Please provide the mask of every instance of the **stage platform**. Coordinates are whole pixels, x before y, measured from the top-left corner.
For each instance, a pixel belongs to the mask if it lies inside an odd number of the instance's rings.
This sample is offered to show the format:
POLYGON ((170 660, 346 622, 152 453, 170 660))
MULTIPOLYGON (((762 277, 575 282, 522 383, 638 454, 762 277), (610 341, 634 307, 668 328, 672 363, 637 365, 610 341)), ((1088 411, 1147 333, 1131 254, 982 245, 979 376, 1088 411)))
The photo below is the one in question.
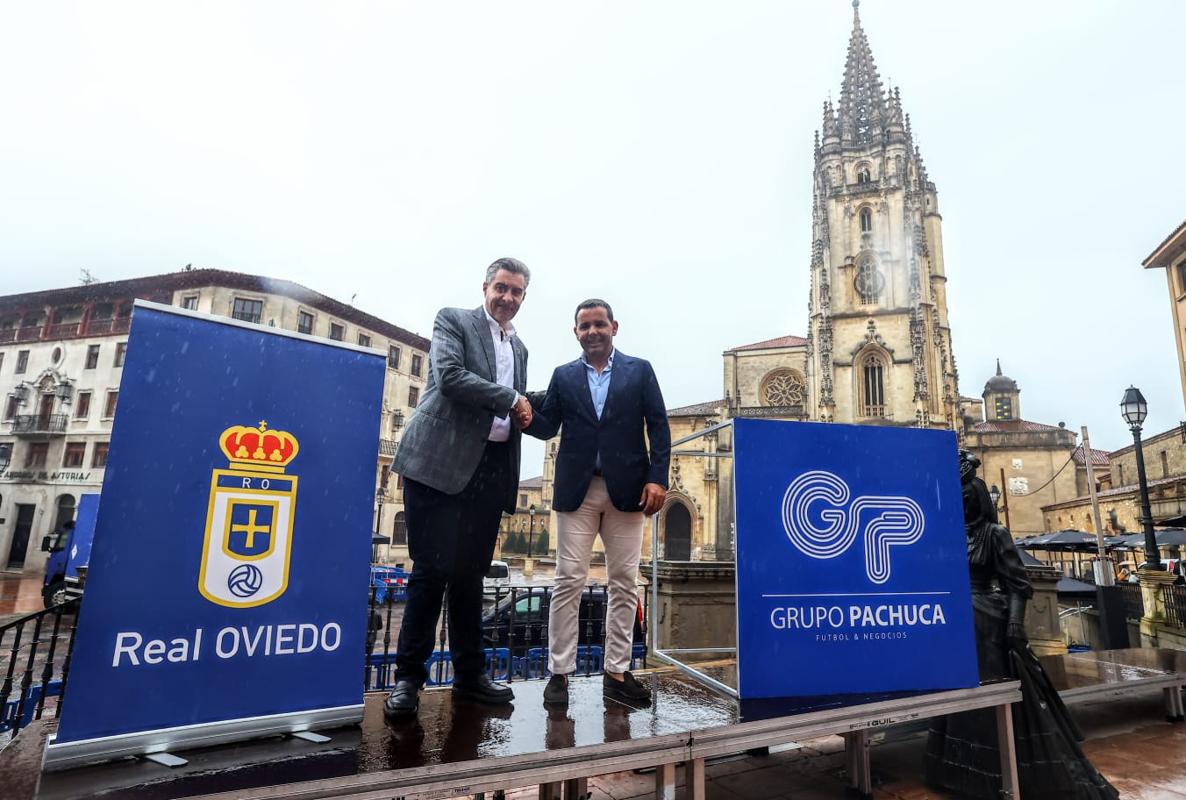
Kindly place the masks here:
MULTIPOLYGON (((186 752, 187 766, 171 769, 140 760, 45 774, 38 797, 114 796, 146 799, 191 796, 222 800, 342 798, 423 798, 462 797, 538 785, 540 798, 583 798, 589 777, 625 770, 655 768, 655 797, 675 798, 676 765, 684 764, 688 798, 703 799, 705 759, 832 734, 845 736, 848 770, 854 787, 867 794, 871 791, 869 734, 892 725, 975 708, 995 707, 1007 730, 1012 728, 1007 706, 1021 697, 1015 681, 944 693, 860 698, 869 702, 841 706, 859 698, 739 704, 674 671, 639 676, 652 690, 652 702, 634 707, 603 699, 600 676, 573 679, 569 708, 553 712, 542 707, 543 681, 516 682, 514 706, 499 708, 454 701, 449 688, 425 691, 419 718, 394 724, 383 719, 381 693, 367 694, 364 722, 357 728, 329 732, 331 740, 318 744, 295 739, 272 740, 186 752)), ((1005 773, 1016 774, 1010 761, 1005 773)))
POLYGON ((1042 657, 1040 661, 1063 700, 1067 705, 1109 697, 1122 697, 1159 688, 1163 693, 1166 718, 1172 721, 1182 721, 1184 716, 1182 690, 1186 682, 1186 651, 1156 648, 1130 648, 1116 650, 1094 651, 1042 657))

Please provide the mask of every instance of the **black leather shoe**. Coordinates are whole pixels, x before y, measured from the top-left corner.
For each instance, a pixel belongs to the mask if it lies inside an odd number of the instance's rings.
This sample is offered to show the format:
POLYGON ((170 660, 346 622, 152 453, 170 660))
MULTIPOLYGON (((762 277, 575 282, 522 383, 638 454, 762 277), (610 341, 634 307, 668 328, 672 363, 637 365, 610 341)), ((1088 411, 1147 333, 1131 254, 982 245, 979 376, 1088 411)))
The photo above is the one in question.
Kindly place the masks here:
POLYGON ((509 687, 496 683, 484 673, 476 677, 455 680, 453 687, 453 692, 455 696, 481 703, 498 705, 510 703, 514 698, 514 693, 509 687))
POLYGON ((420 684, 409 679, 397 680, 393 689, 389 694, 384 703, 384 714, 389 717, 396 718, 412 716, 418 712, 420 684))
POLYGON ((566 706, 569 702, 569 693, 567 679, 566 675, 554 675, 550 677, 548 682, 543 691, 543 703, 547 706, 566 706))
POLYGON ((651 697, 651 691, 635 679, 631 672, 627 671, 623 675, 623 681, 618 681, 611 677, 608 673, 603 676, 603 693, 605 697, 628 703, 635 703, 649 701, 651 697))

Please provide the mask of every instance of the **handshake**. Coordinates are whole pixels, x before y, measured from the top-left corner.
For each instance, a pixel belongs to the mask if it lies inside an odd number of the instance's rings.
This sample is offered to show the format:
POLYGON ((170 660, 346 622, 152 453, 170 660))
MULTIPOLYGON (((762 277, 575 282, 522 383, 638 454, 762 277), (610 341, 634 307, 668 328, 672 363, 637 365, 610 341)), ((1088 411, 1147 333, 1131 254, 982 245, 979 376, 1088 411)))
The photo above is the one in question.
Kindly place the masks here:
POLYGON ((533 418, 533 412, 531 404, 526 396, 520 396, 511 410, 511 414, 512 420, 516 427, 521 430, 526 428, 531 425, 533 418))

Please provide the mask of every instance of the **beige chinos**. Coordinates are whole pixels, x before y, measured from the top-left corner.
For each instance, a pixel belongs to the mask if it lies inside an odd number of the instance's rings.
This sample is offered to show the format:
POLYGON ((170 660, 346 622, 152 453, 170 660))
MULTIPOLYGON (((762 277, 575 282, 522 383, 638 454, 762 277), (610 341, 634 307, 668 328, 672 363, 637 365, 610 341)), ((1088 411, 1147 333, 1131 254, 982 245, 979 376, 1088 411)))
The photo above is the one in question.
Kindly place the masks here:
POLYGON ((604 660, 604 670, 608 673, 620 673, 629 670, 633 644, 633 630, 638 601, 636 588, 644 525, 643 512, 623 512, 613 507, 603 477, 594 476, 579 509, 571 512, 557 512, 557 555, 556 574, 549 615, 549 669, 554 675, 575 673, 580 599, 586 583, 594 538, 601 534, 609 579, 604 660))

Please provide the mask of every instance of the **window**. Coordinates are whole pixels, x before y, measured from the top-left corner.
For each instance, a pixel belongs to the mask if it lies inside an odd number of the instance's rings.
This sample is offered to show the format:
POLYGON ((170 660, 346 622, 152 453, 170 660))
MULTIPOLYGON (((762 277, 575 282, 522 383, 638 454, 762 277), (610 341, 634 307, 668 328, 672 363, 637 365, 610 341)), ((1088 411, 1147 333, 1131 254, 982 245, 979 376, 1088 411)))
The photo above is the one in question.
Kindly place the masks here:
MULTIPOLYGON (((71 495, 60 495, 57 501, 57 512, 54 530, 58 531, 62 531, 65 524, 74 521, 76 504, 75 498, 71 495)), ((62 545, 64 548, 64 541, 66 537, 62 537, 62 545)))
POLYGON ((109 446, 109 442, 96 442, 92 454, 92 460, 91 464, 92 468, 101 468, 105 467, 107 461, 109 446))
POLYGON ((408 393, 408 405, 411 409, 417 407, 419 398, 420 391, 418 387, 410 386, 408 393))
POLYGON ((1118 485, 1123 486, 1125 485, 1124 480, 1124 464, 1117 464, 1117 470, 1118 474, 1117 479, 1118 485))
POLYGON ((856 276, 855 285, 859 302, 866 305, 877 304, 884 285, 884 279, 873 260, 867 259, 861 263, 856 276))
POLYGON ((183 297, 181 303, 181 308, 189 310, 197 310, 198 307, 199 295, 195 294, 193 295, 188 295, 183 297))
POLYGON ((400 363, 401 351, 398 346, 391 345, 388 352, 387 363, 388 368, 398 370, 400 363))
POLYGON ((1183 294, 1186 293, 1186 260, 1177 264, 1176 269, 1178 277, 1179 290, 1179 294, 1183 294))
POLYGON ((16 365, 15 368, 15 374, 23 374, 27 371, 30 350, 23 350, 18 352, 16 365))
POLYGON ((390 473, 390 469, 389 465, 382 465, 381 470, 379 488, 383 490, 387 489, 390 473))
POLYGON ((39 443, 30 443, 26 452, 26 456, 24 466, 27 468, 43 468, 46 464, 49 444, 44 441, 39 443))
POLYGON ((421 376, 422 370, 422 356, 419 354, 413 354, 411 357, 411 374, 418 377, 421 376))
POLYGON ((80 420, 85 420, 89 418, 91 398, 92 394, 89 390, 78 394, 75 400, 75 419, 80 420))
POLYGON ((263 301, 243 298, 235 298, 233 301, 232 318, 257 324, 261 321, 262 315, 263 301))
POLYGON ((117 390, 109 390, 107 393, 103 416, 103 418, 113 418, 115 413, 119 391, 117 390))
POLYGON ((365 347, 371 347, 371 336, 361 333, 357 334, 358 345, 365 347))
POLYGON ((868 166, 863 165, 858 167, 857 176, 857 183, 860 185, 871 183, 871 178, 870 171, 868 166))
POLYGON ((333 340, 342 341, 344 338, 344 326, 337 323, 330 323, 330 329, 329 338, 333 340))
POLYGON ((519 508, 526 508, 528 504, 528 495, 525 493, 519 493, 519 508))
POLYGON ((15 418, 19 404, 19 398, 14 395, 10 395, 8 398, 5 409, 4 420, 8 421, 15 418))
POLYGON ((314 320, 313 314, 302 310, 298 312, 298 324, 297 328, 298 332, 305 334, 312 334, 313 330, 314 320))
POLYGON ((4 353, 0 352, 0 370, 2 370, 3 363, 4 357, 4 353))
POLYGON ((85 364, 85 369, 96 369, 100 352, 100 345, 96 344, 88 346, 85 364))
POLYGON ((1160 458, 1162 477, 1169 477, 1169 471, 1167 451, 1163 450, 1159 452, 1160 458))
POLYGON ((760 390, 760 397, 763 405, 776 407, 795 406, 803 406, 806 387, 804 379, 798 371, 784 368, 776 370, 766 376, 760 390))
POLYGON ((870 208, 864 207, 859 212, 860 229, 862 233, 868 233, 872 231, 872 213, 870 208))
POLYGON ((62 464, 63 468, 79 468, 83 466, 85 456, 86 442, 71 442, 66 444, 63 455, 63 460, 62 464))
POLYGON ((113 363, 113 366, 118 368, 123 366, 125 358, 127 346, 127 342, 120 342, 116 344, 115 355, 113 363))
POLYGON ((884 364, 879 355, 870 353, 862 361, 862 415, 868 417, 885 417, 884 364))

